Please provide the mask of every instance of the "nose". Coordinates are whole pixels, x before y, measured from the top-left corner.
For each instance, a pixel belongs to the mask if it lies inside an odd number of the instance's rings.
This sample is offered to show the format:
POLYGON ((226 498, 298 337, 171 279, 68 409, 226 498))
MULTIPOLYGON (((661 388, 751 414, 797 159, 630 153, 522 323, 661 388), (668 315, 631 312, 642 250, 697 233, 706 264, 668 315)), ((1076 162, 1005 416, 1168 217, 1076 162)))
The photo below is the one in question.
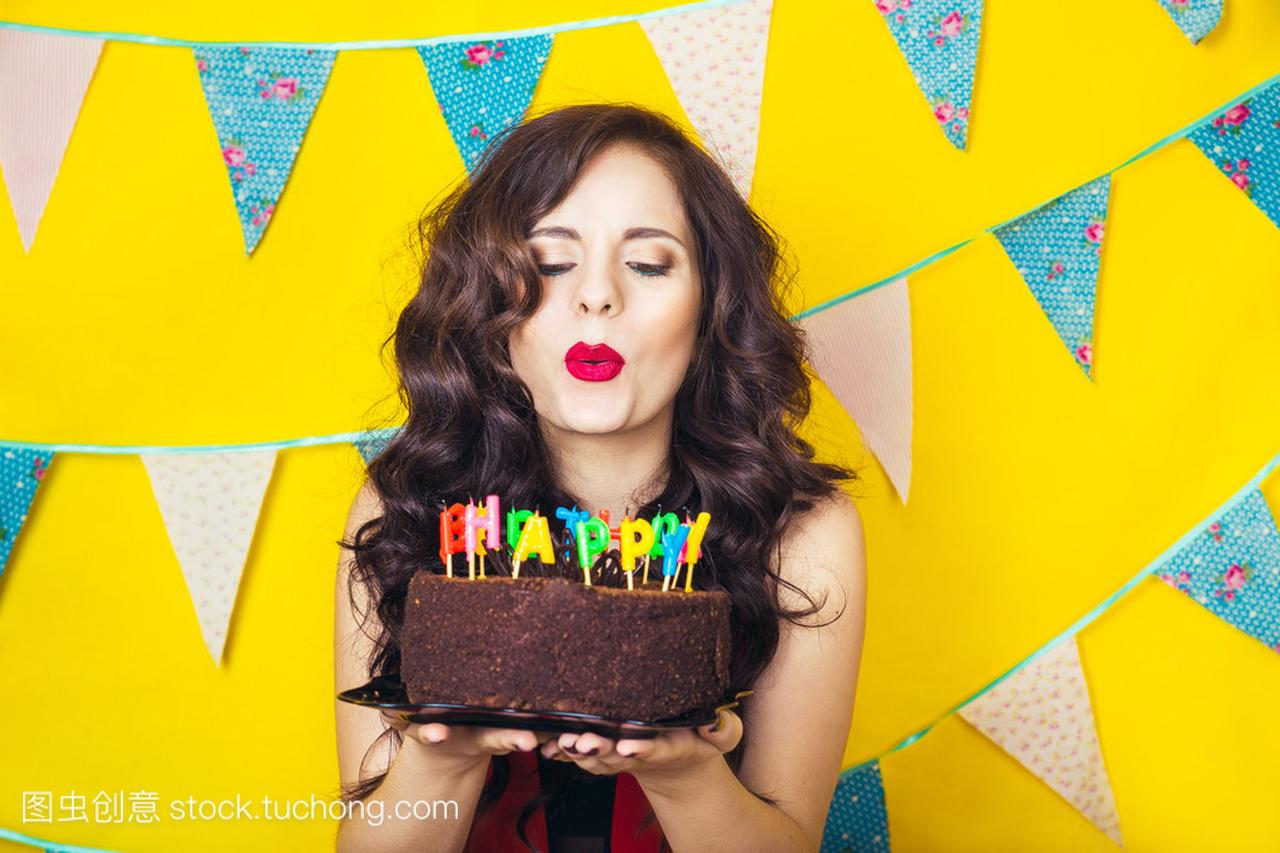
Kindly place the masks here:
POLYGON ((605 316, 614 316, 622 310, 622 294, 614 271, 606 264, 601 264, 590 270, 580 280, 575 296, 575 311, 585 316, 590 316, 598 314, 605 316))

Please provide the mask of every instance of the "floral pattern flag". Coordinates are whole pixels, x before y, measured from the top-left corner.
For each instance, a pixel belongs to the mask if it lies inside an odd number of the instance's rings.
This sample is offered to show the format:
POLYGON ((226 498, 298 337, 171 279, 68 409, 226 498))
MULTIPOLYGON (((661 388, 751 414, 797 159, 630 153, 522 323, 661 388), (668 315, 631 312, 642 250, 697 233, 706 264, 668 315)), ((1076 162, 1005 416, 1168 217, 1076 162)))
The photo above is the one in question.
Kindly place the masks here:
POLYGON ((1251 97, 1242 100, 1193 130, 1188 137, 1220 170, 1242 192, 1278 226, 1280 226, 1280 82, 1276 82, 1251 97))
POLYGON ((1094 306, 1110 189, 1109 174, 1092 181, 995 230, 994 234, 1040 305, 1057 333, 1087 377, 1092 379, 1094 306))
POLYGON ((1217 26, 1223 12, 1223 0, 1158 0, 1159 4, 1165 9, 1193 44, 1197 44, 1217 26))
POLYGON ((331 50, 203 45, 193 51, 205 98, 218 138, 219 149, 229 177, 234 201, 240 218, 246 255, 252 254, 274 214, 317 105, 327 83, 337 52, 331 50))
POLYGON ((717 154, 743 198, 749 198, 757 154, 765 66, 773 0, 752 0, 742 3, 644 19, 639 22, 659 58, 677 98, 704 145, 717 154))
POLYGON ((22 448, 8 447, 0 451, 0 551, 0 574, 2 574, 13 550, 16 539, 27 518, 29 508, 53 458, 52 452, 22 448))
POLYGON ((920 89, 925 96, 940 127, 949 141, 961 151, 966 147, 983 6, 982 0, 873 0, 903 54, 920 89))
POLYGON ((1158 578, 1170 586, 1179 590, 1232 625, 1263 643, 1270 649, 1280 653, 1280 532, 1266 499, 1260 489, 1254 488, 1245 493, 1244 497, 1220 513, 1199 536, 1181 548, 1159 567, 1158 578))
POLYGON ((878 759, 845 771, 840 776, 829 807, 820 848, 821 853, 888 853, 890 846, 888 824, 883 785, 878 759))
POLYGON ((1124 847, 1115 800, 1103 759, 1086 681, 1075 636, 1071 636, 957 711, 959 715, 1074 806, 1086 818, 1120 847, 1124 847))
POLYGON ((456 41, 419 46, 417 50, 424 64, 439 107, 468 172, 473 171, 492 140, 521 121, 531 101, 553 45, 553 33, 483 41, 456 41))

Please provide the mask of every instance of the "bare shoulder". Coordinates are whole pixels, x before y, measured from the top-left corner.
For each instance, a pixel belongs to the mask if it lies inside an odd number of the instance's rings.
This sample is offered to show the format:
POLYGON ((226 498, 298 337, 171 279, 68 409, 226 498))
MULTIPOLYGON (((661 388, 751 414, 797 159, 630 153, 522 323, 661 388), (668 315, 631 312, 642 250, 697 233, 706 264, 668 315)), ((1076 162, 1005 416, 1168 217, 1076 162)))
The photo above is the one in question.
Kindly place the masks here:
POLYGON ((348 516, 345 533, 349 541, 358 529, 371 519, 380 517, 384 512, 384 506, 379 492, 371 480, 366 478, 353 499, 348 516))
MULTIPOLYGON (((835 611, 839 611, 844 601, 850 600, 858 604, 865 596, 865 539, 861 515, 853 499, 841 489, 836 489, 831 495, 815 501, 813 505, 793 520, 783 537, 779 573, 784 579, 799 586, 815 597, 828 596, 835 611)), ((803 602, 792 591, 789 607, 803 602)), ((782 593, 786 601, 787 590, 784 586, 782 593)))

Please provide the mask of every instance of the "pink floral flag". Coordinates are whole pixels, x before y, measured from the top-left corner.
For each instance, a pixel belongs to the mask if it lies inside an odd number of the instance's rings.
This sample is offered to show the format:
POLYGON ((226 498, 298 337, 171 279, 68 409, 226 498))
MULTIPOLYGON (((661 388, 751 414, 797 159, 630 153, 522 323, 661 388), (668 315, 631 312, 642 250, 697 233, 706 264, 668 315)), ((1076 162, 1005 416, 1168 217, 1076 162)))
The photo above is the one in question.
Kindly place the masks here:
POLYGON ((1280 81, 1266 87, 1256 94, 1239 101, 1192 130, 1188 137, 1236 188, 1265 214, 1275 225, 1280 226, 1280 81))
POLYGON ((195 62, 240 221, 246 256, 254 252, 278 206, 313 115, 329 78, 338 51, 313 49, 205 44, 192 49, 195 62))
POLYGON ((905 59, 916 82, 928 102, 938 126, 953 145, 963 151, 966 147, 983 9, 983 0, 873 0, 905 59))
POLYGON ((1073 805, 1084 816, 1122 848, 1123 842, 1115 802, 1099 743, 1087 685, 1074 634, 960 709, 958 714, 1073 805))
POLYGON ((899 278, 875 289, 809 310, 795 318, 806 334, 811 367, 857 424, 864 442, 881 464, 905 506, 910 488, 913 417, 912 342, 907 279, 899 278))
POLYGON ((639 20, 660 60, 681 105, 704 145, 718 156, 743 198, 749 198, 757 153, 765 65, 773 0, 751 0, 741 3, 639 20))
POLYGON ((994 234, 1060 338, 1084 374, 1092 380, 1094 312, 1106 218, 1109 204, 1110 178, 1107 174, 1063 195, 1020 217, 995 229, 994 234))
POLYGON ((220 663, 241 576, 275 460, 276 450, 215 453, 199 452, 151 454, 142 456, 162 517, 192 598, 203 639, 215 663, 220 663))
POLYGON ((1193 44, 1197 44, 1211 32, 1219 23, 1223 9, 1223 0, 1157 0, 1193 44))
POLYGON ((0 165, 25 252, 30 251, 84 98, 98 62, 104 40, 0 29, 0 165))

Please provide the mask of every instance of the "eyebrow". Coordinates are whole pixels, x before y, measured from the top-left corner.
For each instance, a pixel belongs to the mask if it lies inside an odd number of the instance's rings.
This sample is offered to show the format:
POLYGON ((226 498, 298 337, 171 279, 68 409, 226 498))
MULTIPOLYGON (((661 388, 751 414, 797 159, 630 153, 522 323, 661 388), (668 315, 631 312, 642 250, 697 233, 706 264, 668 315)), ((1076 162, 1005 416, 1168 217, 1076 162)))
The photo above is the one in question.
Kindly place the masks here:
MULTIPOLYGON (((651 238, 669 238, 683 247, 685 243, 673 234, 663 229, 652 227, 633 227, 626 230, 623 235, 624 240, 651 238)), ((537 236, 542 236, 574 240, 581 240, 580 234, 574 229, 561 226, 548 226, 532 230, 527 236, 530 239, 537 236)))

